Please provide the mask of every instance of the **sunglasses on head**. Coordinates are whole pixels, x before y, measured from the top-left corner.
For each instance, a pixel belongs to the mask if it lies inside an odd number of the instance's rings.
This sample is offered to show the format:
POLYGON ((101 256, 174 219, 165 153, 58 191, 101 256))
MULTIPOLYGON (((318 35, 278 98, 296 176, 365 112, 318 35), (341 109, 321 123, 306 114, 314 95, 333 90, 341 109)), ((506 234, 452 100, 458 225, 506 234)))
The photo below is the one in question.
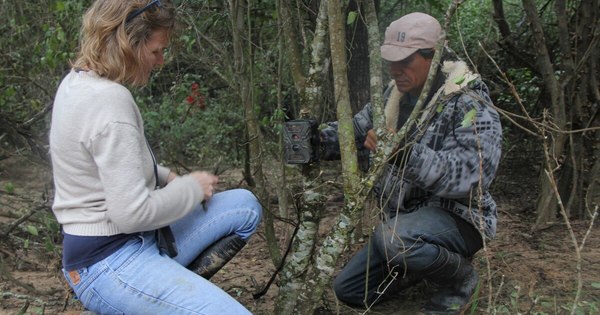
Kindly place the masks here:
POLYGON ((128 15, 125 21, 127 23, 131 21, 133 19, 146 11, 151 8, 155 6, 159 8, 163 7, 162 6, 162 2, 161 4, 160 0, 153 0, 145 6, 135 11, 128 15))

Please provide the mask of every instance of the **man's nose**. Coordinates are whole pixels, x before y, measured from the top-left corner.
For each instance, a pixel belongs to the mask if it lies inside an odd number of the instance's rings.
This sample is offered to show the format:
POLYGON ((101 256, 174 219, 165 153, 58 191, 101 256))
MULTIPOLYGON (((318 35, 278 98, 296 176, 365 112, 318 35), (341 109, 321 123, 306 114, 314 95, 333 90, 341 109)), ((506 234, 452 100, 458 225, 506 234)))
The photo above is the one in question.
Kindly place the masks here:
POLYGON ((390 74, 391 78, 395 79, 403 77, 403 71, 396 71, 390 74))
POLYGON ((395 65, 392 67, 390 67, 390 75, 393 77, 401 76, 404 75, 404 71, 405 69, 403 66, 399 65, 395 65))

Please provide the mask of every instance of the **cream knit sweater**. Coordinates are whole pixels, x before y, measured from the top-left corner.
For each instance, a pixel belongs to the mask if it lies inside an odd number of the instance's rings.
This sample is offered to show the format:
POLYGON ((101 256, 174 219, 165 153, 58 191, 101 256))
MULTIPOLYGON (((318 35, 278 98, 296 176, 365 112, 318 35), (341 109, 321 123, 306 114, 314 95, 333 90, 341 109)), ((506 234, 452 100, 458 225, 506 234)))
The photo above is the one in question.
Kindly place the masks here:
POLYGON ((50 149, 55 187, 53 210, 65 233, 86 236, 106 236, 121 233, 132 233, 151 230, 168 225, 188 214, 203 198, 202 188, 189 176, 178 177, 165 186, 169 169, 159 166, 159 183, 163 188, 156 190, 152 156, 145 139, 142 119, 138 108, 129 90, 120 84, 100 77, 92 71, 71 71, 61 83, 55 96, 50 134, 50 149))

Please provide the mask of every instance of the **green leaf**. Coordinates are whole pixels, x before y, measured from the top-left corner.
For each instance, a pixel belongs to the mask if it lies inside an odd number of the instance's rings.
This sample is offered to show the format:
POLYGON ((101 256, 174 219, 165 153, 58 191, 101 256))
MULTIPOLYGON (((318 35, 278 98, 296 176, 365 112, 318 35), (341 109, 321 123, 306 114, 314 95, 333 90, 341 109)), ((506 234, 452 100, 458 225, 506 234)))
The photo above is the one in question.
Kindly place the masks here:
POLYGON ((455 84, 459 85, 463 83, 465 79, 465 77, 463 76, 460 77, 455 79, 454 82, 455 84))
POLYGON ((475 117, 477 111, 475 109, 471 109, 464 117, 463 121, 462 121, 461 125, 463 128, 470 127, 474 121, 475 117))
POLYGON ((14 192, 14 188, 15 190, 14 184, 13 184, 9 182, 10 183, 6 183, 4 187, 6 191, 9 194, 13 194, 14 192))
POLYGON ((35 236, 38 236, 38 231, 36 227, 32 225, 28 225, 27 227, 27 231, 31 234, 35 236))
POLYGON ((56 3, 56 11, 64 11, 65 9, 65 5, 64 1, 60 1, 56 3))
POLYGON ((444 107, 442 103, 440 103, 436 109, 437 113, 441 113, 442 112, 444 107))
POLYGON ((46 250, 49 252, 53 252, 55 248, 55 246, 49 238, 45 238, 45 242, 44 242, 46 250))
POLYGON ((592 282, 591 285, 593 288, 600 289, 600 282, 592 282))
POLYGON ((347 25, 353 24, 355 21, 358 15, 356 11, 352 11, 348 13, 347 20, 347 25))

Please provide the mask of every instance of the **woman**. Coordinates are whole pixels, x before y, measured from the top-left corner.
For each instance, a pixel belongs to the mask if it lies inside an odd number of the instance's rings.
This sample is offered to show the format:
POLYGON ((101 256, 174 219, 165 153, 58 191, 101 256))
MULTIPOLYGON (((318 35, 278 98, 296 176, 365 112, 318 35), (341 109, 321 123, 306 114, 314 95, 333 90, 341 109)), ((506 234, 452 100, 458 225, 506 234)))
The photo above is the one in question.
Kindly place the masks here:
POLYGON ((207 172, 193 172, 182 177, 157 164, 144 136, 143 123, 137 106, 127 86, 138 87, 147 84, 152 69, 164 63, 163 51, 167 46, 175 25, 174 10, 165 0, 96 0, 84 16, 80 40, 80 52, 71 72, 62 80, 55 97, 50 136, 50 147, 56 193, 52 209, 63 229, 63 271, 68 282, 87 309, 102 314, 249 314, 248 310, 207 279, 240 250, 255 231, 261 219, 261 207, 251 192, 240 189, 213 194, 219 178, 207 172))

